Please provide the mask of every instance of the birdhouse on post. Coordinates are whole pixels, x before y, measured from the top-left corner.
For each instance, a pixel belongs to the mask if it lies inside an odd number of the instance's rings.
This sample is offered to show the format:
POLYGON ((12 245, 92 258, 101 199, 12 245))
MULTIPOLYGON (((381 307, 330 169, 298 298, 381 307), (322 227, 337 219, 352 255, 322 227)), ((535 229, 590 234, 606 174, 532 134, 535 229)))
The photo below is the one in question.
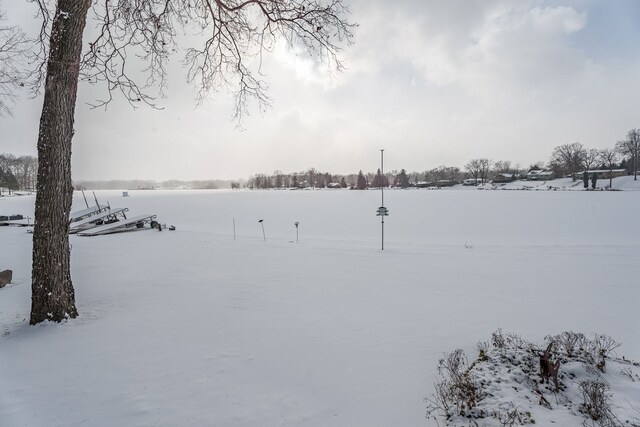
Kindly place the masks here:
POLYGON ((377 215, 375 216, 387 216, 389 215, 389 211, 387 207, 382 206, 377 209, 377 215))

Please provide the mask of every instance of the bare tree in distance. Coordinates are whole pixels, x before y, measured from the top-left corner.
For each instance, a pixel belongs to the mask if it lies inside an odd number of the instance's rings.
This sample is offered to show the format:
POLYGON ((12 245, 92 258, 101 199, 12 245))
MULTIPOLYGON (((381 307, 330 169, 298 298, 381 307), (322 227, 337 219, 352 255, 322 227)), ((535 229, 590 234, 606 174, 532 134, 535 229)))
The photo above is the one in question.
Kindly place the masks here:
POLYGON ((513 170, 512 166, 510 161, 496 161, 493 165, 493 169, 495 173, 511 173, 513 170))
POLYGON ((616 151, 621 155, 625 157, 630 157, 632 161, 633 172, 634 176, 634 180, 637 180, 638 158, 639 151, 640 147, 640 129, 630 129, 627 134, 627 138, 616 143, 616 151))
POLYGON ((609 186, 610 190, 612 187, 612 173, 614 166, 615 168, 619 159, 618 153, 614 149, 608 148, 604 148, 599 151, 599 161, 605 166, 609 169, 609 177, 610 181, 609 186))
POLYGON ((6 170, 0 166, 0 197, 3 193, 4 189, 7 189, 9 195, 11 195, 11 192, 19 189, 19 184, 14 174, 10 170, 6 170))
POLYGON ((489 178, 489 174, 491 170, 492 161, 490 159, 482 158, 483 159, 479 159, 480 171, 480 176, 484 185, 487 182, 489 178))
POLYGON ((28 77, 27 64, 30 45, 29 41, 24 32, 18 26, 3 25, 6 19, 4 11, 0 10, 0 115, 12 115, 11 106, 17 97, 16 93, 21 87, 25 85, 25 81, 28 77))
POLYGON ((15 155, 11 154, 0 154, 0 168, 6 170, 10 170, 15 163, 17 159, 15 155))
POLYGON ((454 166, 446 167, 447 179, 454 182, 460 182, 461 172, 459 168, 454 166))
POLYGON ((77 316, 73 286, 71 281, 68 221, 72 198, 71 165, 71 147, 78 82, 80 78, 105 85, 108 95, 94 106, 107 106, 118 92, 134 106, 140 103, 155 105, 154 99, 146 90, 157 86, 161 93, 165 87, 166 65, 170 56, 178 50, 177 34, 184 32, 203 37, 197 46, 187 46, 183 60, 188 80, 199 88, 199 96, 203 97, 211 91, 232 86, 235 101, 234 114, 238 120, 246 113, 249 100, 256 100, 261 109, 269 104, 265 83, 257 77, 261 71, 250 69, 250 58, 261 58, 262 54, 271 51, 279 40, 283 40, 290 46, 300 48, 338 70, 343 69, 338 54, 342 44, 351 42, 354 25, 344 18, 349 12, 343 0, 140 0, 119 1, 99 0, 56 0, 53 9, 49 0, 32 0, 38 5, 42 22, 40 37, 40 79, 44 81, 44 99, 38 139, 38 173, 33 244, 31 325, 47 320, 58 321, 77 316), (83 54, 83 35, 89 12, 92 8, 91 22, 97 24, 98 36, 86 45, 87 51, 83 54), (141 84, 131 77, 137 71, 129 60, 135 56, 143 61, 146 80, 141 84))
POLYGON ((20 156, 18 157, 11 154, 0 154, 0 168, 11 172, 17 180, 19 184, 19 189, 24 190, 33 190, 35 187, 37 167, 37 158, 30 156, 20 156))
POLYGON ((586 171, 592 170, 599 160, 600 156, 599 150, 591 148, 593 149, 584 149, 583 158, 583 164, 586 171))
POLYGON ((581 143, 576 142, 574 143, 561 145, 554 148, 551 161, 552 168, 562 171, 563 173, 570 174, 573 180, 576 181, 576 174, 582 166, 584 161, 584 156, 585 150, 581 143))
POLYGON ((464 168, 474 179, 477 185, 477 183, 481 173, 482 168, 481 159, 471 159, 465 166, 464 168))

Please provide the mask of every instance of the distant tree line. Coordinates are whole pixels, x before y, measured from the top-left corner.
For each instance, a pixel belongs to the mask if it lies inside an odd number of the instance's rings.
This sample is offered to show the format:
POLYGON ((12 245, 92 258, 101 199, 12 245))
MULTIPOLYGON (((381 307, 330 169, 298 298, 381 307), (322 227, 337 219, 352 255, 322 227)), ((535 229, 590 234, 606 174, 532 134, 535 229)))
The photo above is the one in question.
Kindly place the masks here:
MULTIPOLYGON (((391 186, 405 188, 426 180, 440 181, 445 180, 455 181, 466 175, 459 168, 442 166, 429 171, 409 173, 404 169, 382 173, 380 169, 375 172, 365 172, 361 170, 357 173, 345 174, 333 174, 312 168, 305 171, 290 173, 284 173, 276 170, 272 175, 260 174, 252 175, 247 181, 244 187, 253 189, 290 188, 339 188, 362 189, 371 187, 378 188, 382 186, 391 186)), ((233 188, 240 188, 240 184, 236 183, 233 188)))
POLYGON ((15 156, 11 154, 0 154, 0 195, 5 189, 9 192, 23 190, 35 190, 37 172, 37 158, 33 156, 15 156))
MULTIPOLYGON (((463 169, 455 166, 440 166, 429 170, 408 172, 404 169, 381 173, 380 168, 375 172, 363 172, 344 174, 334 174, 313 168, 303 171, 288 173, 276 170, 271 174, 253 174, 246 182, 222 180, 200 180, 192 181, 170 180, 165 181, 137 180, 81 181, 73 183, 76 189, 144 189, 167 188, 209 189, 226 188, 239 189, 243 187, 254 189, 295 188, 341 188, 360 189, 386 187, 390 186, 404 188, 415 186, 447 186, 469 180, 480 185, 502 176, 517 178, 525 178, 529 172, 537 170, 547 170, 553 172, 554 177, 570 177, 574 180, 578 179, 583 171, 603 170, 610 171, 621 169, 637 180, 637 174, 640 150, 640 129, 630 129, 623 138, 610 147, 599 149, 585 147, 579 142, 569 143, 557 146, 553 149, 549 162, 537 162, 524 167, 506 160, 494 161, 487 158, 477 158, 469 160, 463 169)), ((0 154, 0 194, 4 191, 35 190, 37 175, 37 158, 33 156, 15 156, 11 154, 0 154)))
MULTIPOLYGON (((548 163, 540 161, 523 168, 519 165, 506 160, 494 161, 487 158, 470 159, 463 169, 455 166, 442 166, 421 172, 408 172, 404 169, 381 173, 380 168, 374 173, 361 171, 350 174, 333 174, 312 168, 305 171, 286 173, 277 170, 271 174, 260 174, 252 175, 244 186, 251 189, 296 188, 339 188, 362 189, 392 186, 403 188, 414 186, 433 186, 437 187, 448 186, 468 180, 476 184, 483 184, 493 180, 526 178, 529 172, 548 170, 557 178, 570 177, 575 181, 584 171, 607 170, 611 181, 614 169, 624 169, 628 175, 633 175, 637 180, 638 160, 640 145, 640 129, 630 129, 624 137, 613 146, 600 149, 588 148, 577 142, 560 145, 554 148, 548 163)), ((232 188, 241 188, 240 182, 233 182, 232 188)))
POLYGON ((138 189, 142 190, 165 189, 209 189, 234 188, 235 183, 228 180, 192 180, 188 181, 182 180, 167 180, 163 181, 147 180, 118 180, 96 181, 83 180, 74 182, 74 189, 79 190, 119 190, 123 189, 134 190, 138 189))

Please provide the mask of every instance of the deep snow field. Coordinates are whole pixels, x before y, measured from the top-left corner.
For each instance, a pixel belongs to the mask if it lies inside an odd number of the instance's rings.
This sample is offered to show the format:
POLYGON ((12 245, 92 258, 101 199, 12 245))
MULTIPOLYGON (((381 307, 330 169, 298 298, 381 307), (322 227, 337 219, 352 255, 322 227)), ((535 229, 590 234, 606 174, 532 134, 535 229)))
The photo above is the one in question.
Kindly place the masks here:
MULTIPOLYGON (((128 199, 115 191, 95 192, 101 202, 109 201, 112 207, 128 207, 131 214, 156 213, 161 222, 176 225, 176 231, 141 231, 94 237, 71 236, 73 280, 80 317, 67 323, 29 326, 31 235, 22 228, 0 227, 0 269, 13 269, 13 283, 0 290, 0 426, 423 426, 436 424, 425 418, 425 398, 433 393, 439 357, 459 347, 475 357, 475 343, 489 339, 498 327, 537 342, 566 330, 608 334, 623 344, 617 355, 640 360, 639 304, 640 192, 527 191, 385 191, 385 204, 391 212, 385 223, 385 251, 380 251, 379 191, 322 190, 318 191, 130 191, 128 199), (300 221, 300 243, 295 243, 295 222, 300 221), (263 219, 267 241, 263 240, 259 219, 263 219), (235 217, 237 239, 232 237, 235 217)), ((0 198, 0 214, 33 214, 34 196, 0 198)), ((562 412, 549 410, 544 419, 556 426, 568 425, 562 412)), ((85 208, 81 193, 74 194, 74 209, 85 208)), ((639 403, 638 382, 627 396, 639 403)))

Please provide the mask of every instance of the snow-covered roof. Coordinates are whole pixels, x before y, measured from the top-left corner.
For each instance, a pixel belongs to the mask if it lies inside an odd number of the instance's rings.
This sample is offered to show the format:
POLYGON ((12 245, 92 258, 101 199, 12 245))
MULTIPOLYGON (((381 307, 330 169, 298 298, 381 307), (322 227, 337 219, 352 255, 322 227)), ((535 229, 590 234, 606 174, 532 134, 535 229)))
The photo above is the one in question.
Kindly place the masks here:
POLYGON ((599 169, 595 170, 588 170, 585 172, 590 173, 607 173, 611 172, 618 173, 626 172, 626 169, 611 169, 613 170, 607 169, 599 169))

